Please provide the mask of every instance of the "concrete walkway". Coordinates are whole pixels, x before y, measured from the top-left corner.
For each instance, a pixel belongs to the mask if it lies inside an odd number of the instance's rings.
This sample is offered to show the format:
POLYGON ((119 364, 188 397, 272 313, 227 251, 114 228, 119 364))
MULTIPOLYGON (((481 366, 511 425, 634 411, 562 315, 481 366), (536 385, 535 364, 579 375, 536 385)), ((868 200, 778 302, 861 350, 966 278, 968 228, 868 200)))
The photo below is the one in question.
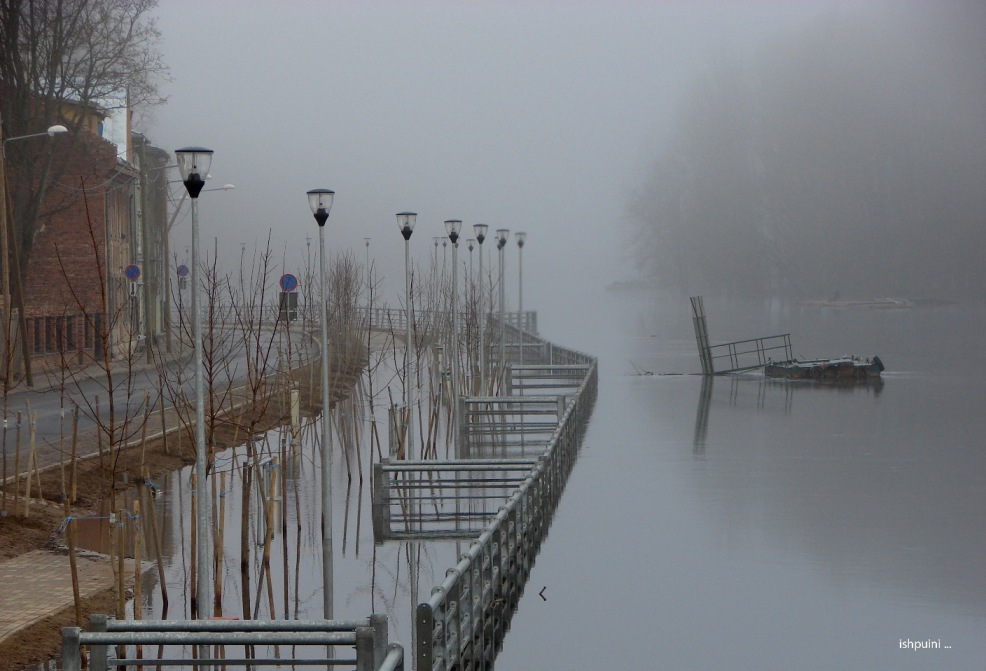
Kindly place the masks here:
MULTIPOLYGON (((35 623, 44 619, 73 604, 73 592, 69 558, 67 554, 36 550, 0 563, 0 641, 35 623)), ((81 598, 94 595, 113 586, 113 571, 109 558, 101 555, 79 554, 77 563, 81 598)), ((132 584, 133 560, 127 560, 125 570, 132 574, 126 584, 132 584)))

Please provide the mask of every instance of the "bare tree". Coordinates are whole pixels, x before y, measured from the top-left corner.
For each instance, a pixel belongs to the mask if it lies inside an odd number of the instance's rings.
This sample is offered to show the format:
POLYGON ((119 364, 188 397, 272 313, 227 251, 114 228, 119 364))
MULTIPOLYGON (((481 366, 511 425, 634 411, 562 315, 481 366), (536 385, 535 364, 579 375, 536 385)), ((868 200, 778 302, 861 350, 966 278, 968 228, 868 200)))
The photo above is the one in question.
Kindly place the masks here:
MULTIPOLYGON (((150 14, 158 0, 0 0, 0 116, 3 120, 3 136, 9 137, 40 133, 56 122, 67 126, 71 132, 59 141, 72 147, 80 133, 97 116, 110 110, 147 106, 163 103, 157 83, 168 74, 158 49, 160 35, 150 14)), ((27 142, 10 144, 6 152, 13 217, 13 236, 21 274, 25 272, 49 185, 62 174, 61 152, 41 152, 27 142)))
POLYGON ((78 391, 74 402, 96 424, 99 464, 106 478, 107 494, 112 493, 121 454, 126 445, 141 432, 147 421, 147 403, 135 404, 129 401, 137 397, 134 374, 138 356, 136 325, 133 315, 133 297, 128 295, 126 288, 106 277, 102 237, 90 216, 88 222, 90 253, 94 262, 92 270, 97 290, 95 298, 79 287, 88 283, 74 271, 69 272, 60 249, 56 246, 56 255, 71 298, 65 307, 65 314, 80 312, 86 329, 95 335, 93 346, 88 349, 85 342, 69 343, 60 333, 57 348, 61 354, 59 362, 63 389, 67 379, 78 391), (101 393, 82 392, 81 383, 91 380, 99 381, 101 393), (75 358, 80 367, 72 367, 70 358, 75 358), (67 351, 73 347, 78 348, 75 353, 67 351))

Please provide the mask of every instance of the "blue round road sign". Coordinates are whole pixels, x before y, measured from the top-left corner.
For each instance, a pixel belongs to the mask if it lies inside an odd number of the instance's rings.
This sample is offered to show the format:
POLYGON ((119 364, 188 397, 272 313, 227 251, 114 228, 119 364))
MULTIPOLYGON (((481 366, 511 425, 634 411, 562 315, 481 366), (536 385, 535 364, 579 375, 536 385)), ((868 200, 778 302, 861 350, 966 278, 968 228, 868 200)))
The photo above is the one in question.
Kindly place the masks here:
POLYGON ((124 272, 127 279, 131 281, 135 281, 139 278, 141 273, 140 269, 137 265, 131 264, 126 267, 124 272))
POLYGON ((189 270, 188 265, 182 264, 177 267, 177 273, 178 277, 184 277, 188 275, 189 270))
POLYGON ((298 288, 298 278, 292 274, 285 274, 280 277, 279 283, 283 292, 291 292, 298 288))

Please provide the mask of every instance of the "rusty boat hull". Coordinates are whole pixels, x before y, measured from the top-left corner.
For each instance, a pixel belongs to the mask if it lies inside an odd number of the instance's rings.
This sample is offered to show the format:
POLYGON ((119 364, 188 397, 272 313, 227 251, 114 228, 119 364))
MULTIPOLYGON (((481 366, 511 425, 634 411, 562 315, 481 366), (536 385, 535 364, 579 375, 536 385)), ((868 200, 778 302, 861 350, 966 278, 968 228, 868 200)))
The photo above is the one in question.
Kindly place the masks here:
POLYGON ((877 355, 870 359, 862 359, 851 357, 799 361, 795 360, 768 363, 764 368, 764 376, 772 378, 821 382, 844 383, 869 382, 880 380, 885 367, 877 355))

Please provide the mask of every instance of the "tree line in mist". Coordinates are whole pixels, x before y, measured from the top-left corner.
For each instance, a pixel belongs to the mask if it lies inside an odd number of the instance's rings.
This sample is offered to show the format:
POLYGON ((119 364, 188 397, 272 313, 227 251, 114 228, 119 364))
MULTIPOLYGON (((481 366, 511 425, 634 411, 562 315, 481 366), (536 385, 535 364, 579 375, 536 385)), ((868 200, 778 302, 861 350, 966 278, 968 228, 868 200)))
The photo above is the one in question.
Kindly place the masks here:
POLYGON ((641 271, 663 284, 694 294, 778 294, 805 298, 901 296, 943 298, 982 296, 986 291, 986 73, 986 11, 974 4, 933 3, 869 14, 844 12, 828 15, 766 46, 745 62, 723 53, 695 82, 677 116, 673 136, 630 202, 634 252, 641 271))

